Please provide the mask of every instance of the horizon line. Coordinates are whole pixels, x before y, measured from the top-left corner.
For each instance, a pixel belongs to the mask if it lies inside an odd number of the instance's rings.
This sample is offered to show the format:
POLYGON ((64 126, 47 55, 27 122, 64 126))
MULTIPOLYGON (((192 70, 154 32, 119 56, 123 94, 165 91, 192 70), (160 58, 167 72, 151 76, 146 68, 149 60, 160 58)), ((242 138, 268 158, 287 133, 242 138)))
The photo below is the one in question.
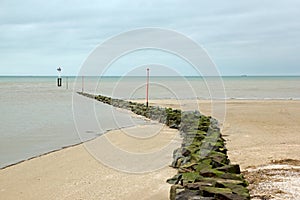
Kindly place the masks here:
MULTIPOLYGON (((185 75, 181 76, 165 75, 153 75, 150 77, 246 77, 244 78, 249 77, 299 77, 300 75, 287 75, 283 74, 281 75, 229 75, 211 76, 203 76, 185 75)), ((58 75, 0 75, 0 77, 58 77, 58 75)), ((129 76, 117 75, 106 75, 102 76, 88 75, 84 75, 84 77, 146 77, 146 75, 133 75, 129 76)), ((82 76, 76 75, 61 75, 61 77, 80 77, 82 76)))

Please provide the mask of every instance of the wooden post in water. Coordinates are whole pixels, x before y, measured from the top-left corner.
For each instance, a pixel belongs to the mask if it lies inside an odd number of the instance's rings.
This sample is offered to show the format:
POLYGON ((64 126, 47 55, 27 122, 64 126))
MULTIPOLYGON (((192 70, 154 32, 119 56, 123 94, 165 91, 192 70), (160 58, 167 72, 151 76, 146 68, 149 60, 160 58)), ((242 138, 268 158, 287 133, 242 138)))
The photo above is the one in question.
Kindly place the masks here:
POLYGON ((147 109, 148 107, 149 101, 148 103, 149 97, 149 68, 147 68, 147 75, 146 90, 146 105, 147 109))
POLYGON ((84 91, 84 76, 82 76, 82 94, 84 91))

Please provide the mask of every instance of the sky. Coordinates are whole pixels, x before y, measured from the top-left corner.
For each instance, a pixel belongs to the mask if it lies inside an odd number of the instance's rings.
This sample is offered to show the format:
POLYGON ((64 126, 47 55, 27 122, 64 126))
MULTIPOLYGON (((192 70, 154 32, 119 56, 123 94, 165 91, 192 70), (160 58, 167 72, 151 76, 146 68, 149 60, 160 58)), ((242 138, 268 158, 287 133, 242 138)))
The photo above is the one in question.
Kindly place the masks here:
MULTIPOLYGON (((56 68, 61 65, 64 75, 77 75, 84 61, 97 46, 111 37, 130 30, 147 27, 157 27, 176 31, 192 39, 204 48, 217 67, 221 75, 300 75, 300 11, 300 0, 246 0, 242 1, 228 0, 201 1, 197 0, 180 1, 176 0, 162 1, 155 0, 147 1, 131 1, 127 0, 113 1, 85 1, 72 0, 60 1, 56 0, 50 1, 34 1, 0 0, 0 75, 57 75, 56 68)), ((110 75, 119 75, 117 70, 112 71, 110 75)), ((183 75, 193 75, 192 70, 183 75)), ((131 63, 123 63, 127 67, 131 63)), ((146 52, 141 56, 148 56, 146 52)))

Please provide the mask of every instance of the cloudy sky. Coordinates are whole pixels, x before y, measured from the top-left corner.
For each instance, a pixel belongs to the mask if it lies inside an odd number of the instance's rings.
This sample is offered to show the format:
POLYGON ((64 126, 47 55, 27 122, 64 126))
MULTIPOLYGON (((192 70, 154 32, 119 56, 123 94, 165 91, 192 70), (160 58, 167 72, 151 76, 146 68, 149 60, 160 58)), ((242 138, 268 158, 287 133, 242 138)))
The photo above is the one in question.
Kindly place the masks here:
POLYGON ((56 66, 63 66, 63 74, 68 75, 77 75, 83 62, 94 48, 109 38, 120 33, 134 29, 146 27, 156 27, 174 30, 189 37, 205 48, 208 53, 217 66, 222 75, 300 75, 300 11, 300 1, 296 0, 252 0, 238 1, 230 0, 200 1, 196 0, 186 1, 178 1, 174 0, 166 1, 131 1, 127 0, 119 1, 78 1, 74 0, 58 1, 34 1, 0 0, 0 75, 56 75, 56 66))

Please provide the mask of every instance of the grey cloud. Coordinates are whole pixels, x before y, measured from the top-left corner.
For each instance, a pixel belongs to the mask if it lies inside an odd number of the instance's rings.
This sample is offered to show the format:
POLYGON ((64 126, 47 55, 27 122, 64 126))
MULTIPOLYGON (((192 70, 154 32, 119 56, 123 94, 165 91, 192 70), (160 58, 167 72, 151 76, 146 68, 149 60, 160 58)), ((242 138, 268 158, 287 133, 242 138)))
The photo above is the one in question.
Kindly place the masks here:
MULTIPOLYGON (((1 0, 0 5, 0 51, 5 53, 0 56, 0 71, 3 65, 16 66, 20 64, 9 58, 21 54, 25 50, 29 52, 28 59, 33 55, 40 55, 44 58, 35 62, 48 61, 50 67, 61 60, 55 61, 55 55, 62 58, 65 53, 69 60, 69 55, 73 55, 74 61, 73 65, 79 65, 77 57, 83 57, 98 44, 115 34, 140 27, 159 27, 173 29, 187 35, 199 43, 203 44, 220 66, 229 64, 223 60, 227 57, 234 66, 258 57, 257 63, 264 59, 254 51, 271 52, 265 59, 271 59, 279 54, 294 54, 295 50, 299 52, 300 35, 299 12, 300 3, 296 0, 278 1, 261 1, 257 0, 239 1, 150 1, 114 1, 100 2, 95 0, 84 3, 77 1, 35 1, 31 0, 24 2, 1 0)), ((291 61, 287 57, 286 63, 291 61)))

